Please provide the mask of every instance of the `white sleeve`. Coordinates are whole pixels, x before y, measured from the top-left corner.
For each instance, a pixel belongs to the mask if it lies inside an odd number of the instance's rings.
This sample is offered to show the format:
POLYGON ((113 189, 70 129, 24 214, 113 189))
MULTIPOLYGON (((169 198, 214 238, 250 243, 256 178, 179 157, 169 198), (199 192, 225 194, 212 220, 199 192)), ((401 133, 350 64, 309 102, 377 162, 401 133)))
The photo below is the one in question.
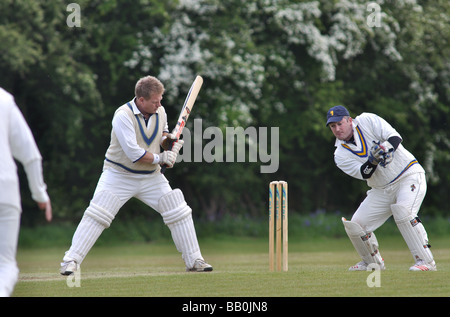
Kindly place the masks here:
POLYGON ((31 131, 22 114, 15 104, 10 114, 10 127, 9 140, 12 156, 24 165, 25 165, 34 160, 41 160, 42 158, 38 149, 31 131))
POLYGON ((44 183, 43 176, 41 160, 35 160, 23 166, 27 175, 28 183, 31 193, 33 200, 39 202, 45 202, 49 201, 49 197, 46 190, 47 188, 46 184, 44 183))
POLYGON ((385 120, 379 116, 375 114, 364 113, 358 118, 360 122, 364 125, 371 124, 371 130, 378 139, 378 141, 382 142, 387 141, 390 137, 395 136, 401 137, 399 133, 385 120))
POLYGON ((167 115, 166 111, 165 113, 164 111, 165 121, 166 122, 163 130, 163 134, 165 132, 170 133, 168 125, 167 115))
POLYGON ((28 179, 28 185, 34 201, 41 202, 47 202, 49 197, 46 191, 47 187, 43 180, 42 165, 42 158, 31 131, 22 114, 15 104, 11 111, 10 140, 10 144, 13 157, 22 163, 28 179))
POLYGON ((112 126, 115 134, 124 152, 127 156, 133 163, 140 159, 147 152, 137 144, 135 131, 131 118, 127 115, 125 111, 118 111, 115 115, 112 121, 112 126))
POLYGON ((160 110, 161 110, 161 111, 160 115, 164 117, 163 118, 161 118, 165 120, 165 124, 162 132, 165 133, 170 133, 168 124, 167 115, 166 111, 165 110, 164 106, 162 106, 158 109, 160 110))
POLYGON ((346 174, 350 176, 360 180, 364 180, 364 178, 363 178, 360 170, 363 163, 356 159, 347 158, 339 156, 340 155, 335 155, 334 158, 336 166, 340 169, 346 174))

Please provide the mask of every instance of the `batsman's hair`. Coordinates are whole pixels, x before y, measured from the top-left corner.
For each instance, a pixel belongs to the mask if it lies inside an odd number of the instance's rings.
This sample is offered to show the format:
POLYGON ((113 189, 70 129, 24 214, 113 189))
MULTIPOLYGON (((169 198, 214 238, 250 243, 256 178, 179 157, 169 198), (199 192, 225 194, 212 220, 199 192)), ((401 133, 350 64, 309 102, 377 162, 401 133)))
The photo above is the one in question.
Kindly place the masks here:
POLYGON ((157 94, 163 94, 165 89, 164 86, 160 80, 153 76, 147 76, 140 78, 137 82, 135 88, 135 95, 137 98, 144 97, 147 101, 152 95, 157 94))

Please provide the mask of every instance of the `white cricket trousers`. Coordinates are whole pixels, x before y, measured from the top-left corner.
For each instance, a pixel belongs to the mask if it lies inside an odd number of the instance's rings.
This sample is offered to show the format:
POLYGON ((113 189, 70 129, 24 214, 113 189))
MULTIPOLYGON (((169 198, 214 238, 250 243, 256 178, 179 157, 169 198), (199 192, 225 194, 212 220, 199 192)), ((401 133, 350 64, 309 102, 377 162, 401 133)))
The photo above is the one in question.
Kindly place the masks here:
POLYGON ((401 180, 382 189, 376 188, 371 189, 367 192, 367 196, 354 214, 351 220, 359 224, 367 232, 373 232, 382 225, 392 214, 391 205, 397 204, 403 206, 409 211, 411 216, 416 217, 419 211, 427 190, 426 178, 424 173, 417 173, 403 177, 401 180))
MULTIPOLYGON (((160 173, 156 173, 148 175, 143 175, 120 172, 112 168, 103 171, 98 183, 91 202, 108 201, 103 207, 109 212, 109 223, 114 218, 119 210, 127 201, 133 197, 138 199, 155 210, 160 212, 158 204, 161 197, 173 190, 168 181, 164 175, 160 173)), ((86 211, 85 215, 82 219, 73 237, 71 248, 66 253, 63 259, 64 262, 74 260, 80 265, 85 257, 105 228, 109 227, 109 224, 104 227, 90 217, 86 217, 86 211)), ((187 219, 177 226, 169 225, 175 243, 180 252, 184 253, 183 258, 189 268, 192 265, 195 258, 201 258, 201 254, 199 248, 194 226, 190 213, 187 219), (181 234, 186 231, 189 234, 181 234), (183 239, 187 237, 186 241, 183 239)))
POLYGON ((19 270, 16 261, 16 256, 20 222, 21 211, 16 207, 4 204, 0 204, 0 297, 10 297, 18 280, 19 270))

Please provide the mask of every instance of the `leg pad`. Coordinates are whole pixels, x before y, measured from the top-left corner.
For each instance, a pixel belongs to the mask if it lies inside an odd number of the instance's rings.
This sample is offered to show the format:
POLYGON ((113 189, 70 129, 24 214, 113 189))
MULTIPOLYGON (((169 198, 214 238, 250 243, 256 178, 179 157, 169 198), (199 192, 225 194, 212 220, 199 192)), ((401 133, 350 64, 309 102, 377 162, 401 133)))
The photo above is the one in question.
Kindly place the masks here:
POLYGON ((118 211, 122 205, 121 201, 114 195, 107 191, 103 191, 96 193, 91 201, 89 206, 85 212, 84 216, 87 216, 95 220, 105 228, 109 228, 118 211))
POLYGON ((187 204, 184 198, 184 196, 180 189, 175 189, 161 197, 158 203, 159 207, 159 211, 163 218, 164 223, 167 225, 175 223, 187 217, 191 214, 192 210, 187 204))
POLYGON ((383 262, 382 258, 378 250, 378 243, 374 233, 368 233, 357 223, 352 221, 348 221, 344 218, 341 219, 343 223, 347 234, 356 250, 361 257, 364 262, 368 264, 375 263, 381 265, 383 262))
POLYGON ((433 256, 430 250, 430 246, 428 242, 427 234, 423 225, 418 217, 413 215, 408 212, 407 208, 401 205, 393 204, 391 208, 395 222, 407 245, 410 250, 415 261, 423 260, 427 263, 431 263, 433 260, 433 256))
POLYGON ((165 223, 168 227, 170 229, 173 240, 178 251, 182 253, 182 257, 188 269, 191 269, 197 259, 203 259, 200 250, 192 217, 192 209, 187 204, 180 189, 175 189, 160 198, 158 205, 159 205, 159 211, 161 214, 165 223))

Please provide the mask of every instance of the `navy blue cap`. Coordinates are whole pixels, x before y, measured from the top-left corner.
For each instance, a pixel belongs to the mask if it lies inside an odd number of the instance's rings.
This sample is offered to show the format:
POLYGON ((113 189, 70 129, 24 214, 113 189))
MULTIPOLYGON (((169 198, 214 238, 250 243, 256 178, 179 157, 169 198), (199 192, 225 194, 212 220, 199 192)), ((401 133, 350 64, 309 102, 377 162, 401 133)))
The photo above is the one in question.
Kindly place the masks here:
POLYGON ((344 106, 340 105, 336 106, 335 106, 329 109, 327 113, 327 121, 326 126, 328 126, 328 124, 334 122, 338 122, 342 120, 344 116, 350 116, 348 111, 344 106))

